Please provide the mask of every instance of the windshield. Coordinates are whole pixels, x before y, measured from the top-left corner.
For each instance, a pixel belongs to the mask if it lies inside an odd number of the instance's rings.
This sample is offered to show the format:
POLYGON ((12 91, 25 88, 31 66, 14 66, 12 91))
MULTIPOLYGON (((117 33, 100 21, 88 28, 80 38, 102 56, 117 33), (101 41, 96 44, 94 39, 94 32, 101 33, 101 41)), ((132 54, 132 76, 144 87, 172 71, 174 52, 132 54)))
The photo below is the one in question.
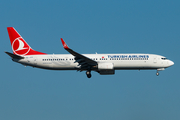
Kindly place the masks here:
POLYGON ((167 58, 160 58, 163 60, 167 60, 167 58))

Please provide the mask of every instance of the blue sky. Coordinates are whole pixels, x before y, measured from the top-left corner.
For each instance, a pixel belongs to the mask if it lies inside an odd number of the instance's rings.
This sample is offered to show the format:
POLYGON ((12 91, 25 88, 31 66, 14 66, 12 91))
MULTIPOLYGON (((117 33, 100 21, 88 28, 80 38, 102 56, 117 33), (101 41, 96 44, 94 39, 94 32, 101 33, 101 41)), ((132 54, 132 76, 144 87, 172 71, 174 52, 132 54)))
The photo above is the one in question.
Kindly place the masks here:
POLYGON ((180 1, 176 0, 148 0, 144 1, 138 0, 113 0, 109 1, 105 0, 78 0, 74 1, 68 0, 64 1, 60 0, 51 1, 35 0, 28 1, 16 0, 7 0, 0 3, 0 32, 2 37, 0 47, 1 61, 0 100, 0 119, 5 120, 57 120, 61 119, 68 120, 108 120, 112 119, 116 120, 120 119, 127 120, 180 120, 180 80, 179 73, 180 29, 180 1), (175 65, 161 72, 157 78, 155 70, 139 71, 116 71, 116 75, 104 76, 98 74, 92 71, 92 79, 87 79, 85 72, 67 71, 52 71, 28 67, 12 62, 9 56, 4 53, 4 51, 12 52, 6 27, 15 27, 16 29, 30 45, 34 49, 45 53, 68 54, 63 48, 60 39, 62 37, 72 49, 80 53, 149 53, 163 55, 175 62, 175 65))

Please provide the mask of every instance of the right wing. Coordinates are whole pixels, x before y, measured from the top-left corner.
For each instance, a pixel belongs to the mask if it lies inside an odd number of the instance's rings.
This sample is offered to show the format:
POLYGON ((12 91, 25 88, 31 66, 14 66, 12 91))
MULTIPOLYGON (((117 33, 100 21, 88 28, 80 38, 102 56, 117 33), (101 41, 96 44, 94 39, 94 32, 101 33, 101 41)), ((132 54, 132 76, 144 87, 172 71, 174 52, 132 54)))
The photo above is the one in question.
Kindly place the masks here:
POLYGON ((69 48, 62 38, 61 39, 62 43, 65 50, 66 50, 71 54, 74 56, 76 61, 74 62, 78 62, 82 69, 88 69, 92 67, 92 66, 96 66, 98 63, 95 61, 83 55, 76 52, 69 48))

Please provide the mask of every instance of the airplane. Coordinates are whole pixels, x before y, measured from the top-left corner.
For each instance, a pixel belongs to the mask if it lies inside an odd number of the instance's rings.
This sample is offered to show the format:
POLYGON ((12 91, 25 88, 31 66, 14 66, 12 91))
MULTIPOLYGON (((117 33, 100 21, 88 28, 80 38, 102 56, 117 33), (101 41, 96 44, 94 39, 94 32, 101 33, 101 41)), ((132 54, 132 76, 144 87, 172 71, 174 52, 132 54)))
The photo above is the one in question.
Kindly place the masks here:
POLYGON ((15 29, 16 28, 11 27, 7 27, 7 29, 9 36, 12 48, 13 53, 8 52, 4 52, 7 54, 11 57, 13 61, 21 64, 25 66, 30 66, 38 68, 53 70, 76 70, 81 72, 86 70, 86 74, 88 78, 91 78, 91 71, 93 71, 97 72, 101 75, 111 75, 115 74, 115 70, 157 70, 156 75, 158 76, 160 71, 173 65, 174 65, 174 62, 170 60, 163 56, 154 54, 139 54, 141 53, 135 54, 134 53, 128 54, 81 54, 75 51, 68 47, 68 46, 62 38, 61 39, 62 44, 65 50, 69 52, 71 54, 48 54, 36 51, 31 48, 28 44, 15 29))

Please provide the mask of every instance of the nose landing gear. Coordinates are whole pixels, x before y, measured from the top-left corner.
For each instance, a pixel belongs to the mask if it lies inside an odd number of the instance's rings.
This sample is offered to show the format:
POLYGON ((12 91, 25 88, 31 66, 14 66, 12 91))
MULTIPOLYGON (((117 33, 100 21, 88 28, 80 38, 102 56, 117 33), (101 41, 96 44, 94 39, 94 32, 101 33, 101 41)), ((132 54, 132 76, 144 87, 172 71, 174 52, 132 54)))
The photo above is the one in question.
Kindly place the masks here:
POLYGON ((157 69, 156 75, 159 76, 159 73, 157 69))
POLYGON ((86 74, 88 78, 91 78, 92 74, 91 76, 91 71, 86 71, 86 74))

